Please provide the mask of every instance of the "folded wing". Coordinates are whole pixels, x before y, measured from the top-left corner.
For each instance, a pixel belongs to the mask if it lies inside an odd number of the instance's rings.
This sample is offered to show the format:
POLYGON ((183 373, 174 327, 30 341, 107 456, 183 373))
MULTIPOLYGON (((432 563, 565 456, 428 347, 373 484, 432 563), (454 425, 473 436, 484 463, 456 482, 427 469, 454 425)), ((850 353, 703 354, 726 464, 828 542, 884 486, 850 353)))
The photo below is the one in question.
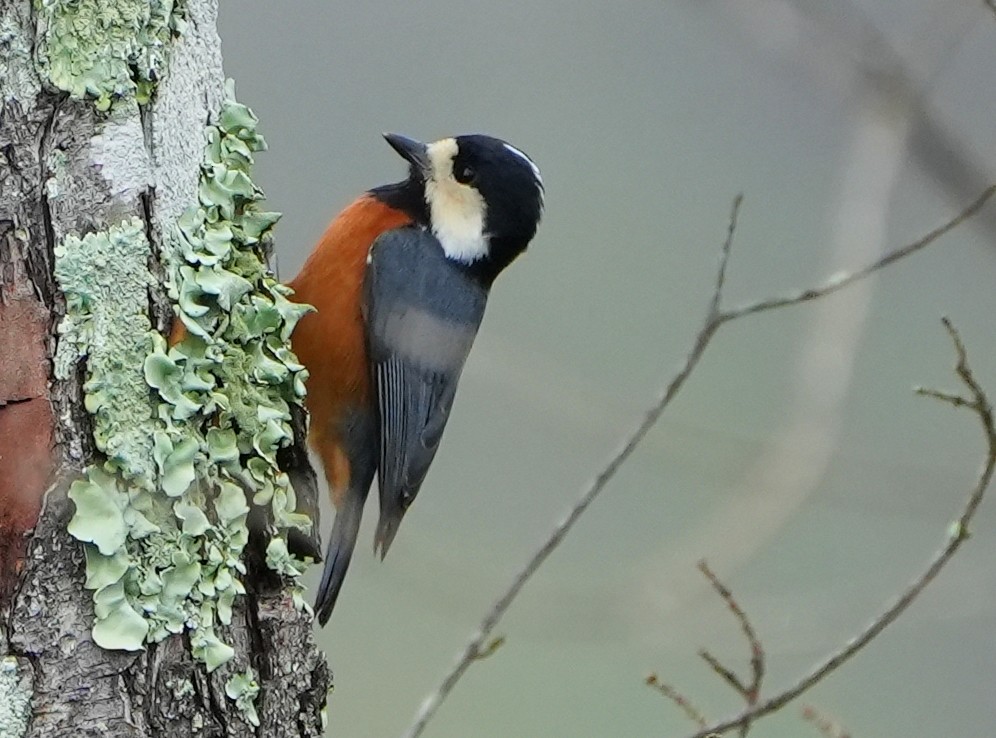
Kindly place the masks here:
POLYGON ((433 234, 418 228, 400 228, 381 235, 371 249, 365 284, 364 303, 369 353, 378 404, 380 449, 378 469, 380 516, 374 547, 386 555, 404 515, 420 489, 437 450, 450 413, 459 377, 482 319, 488 292, 462 266, 447 259, 433 234))

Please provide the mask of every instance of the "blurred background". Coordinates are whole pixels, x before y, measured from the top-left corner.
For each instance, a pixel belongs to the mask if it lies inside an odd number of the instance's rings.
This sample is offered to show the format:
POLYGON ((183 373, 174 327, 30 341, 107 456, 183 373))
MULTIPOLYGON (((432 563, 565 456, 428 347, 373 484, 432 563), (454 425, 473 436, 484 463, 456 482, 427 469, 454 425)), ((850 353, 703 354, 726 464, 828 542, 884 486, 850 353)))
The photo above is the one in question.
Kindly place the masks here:
MULTIPOLYGON (((328 734, 346 738, 399 736, 486 611, 682 361, 704 316, 732 199, 746 194, 728 284, 728 306, 813 285, 914 239, 952 217, 996 179, 996 13, 981 0, 837 0, 691 0, 636 2, 434 0, 418 2, 224 2, 220 23, 227 71, 259 118, 271 150, 258 159, 257 179, 284 218, 277 230, 281 276, 292 277, 331 218, 361 190, 404 177, 405 166, 379 136, 387 130, 427 140, 481 131, 508 139, 536 159, 546 182, 547 214, 532 247, 497 283, 437 461, 384 564, 372 556, 373 504, 333 621, 319 636, 335 675, 328 734)), ((906 585, 938 547, 976 477, 984 447, 973 416, 912 395, 915 384, 954 389, 952 349, 938 319, 945 314, 961 329, 979 378, 996 397, 996 204, 983 215, 911 258, 827 300, 735 322, 722 330, 676 403, 516 603, 498 630, 508 641, 493 657, 472 667, 426 733, 436 738, 519 736, 681 736, 695 728, 679 710, 643 684, 650 671, 680 688, 712 719, 740 710, 739 700, 695 655, 704 645, 746 676, 748 653, 735 621, 694 567, 704 556, 738 596, 767 647, 769 691, 784 686, 857 631, 906 585)), ((861 737, 996 735, 996 500, 985 500, 970 542, 906 615, 833 677, 753 732, 773 738, 819 735, 798 717, 803 703, 813 703, 861 737)))

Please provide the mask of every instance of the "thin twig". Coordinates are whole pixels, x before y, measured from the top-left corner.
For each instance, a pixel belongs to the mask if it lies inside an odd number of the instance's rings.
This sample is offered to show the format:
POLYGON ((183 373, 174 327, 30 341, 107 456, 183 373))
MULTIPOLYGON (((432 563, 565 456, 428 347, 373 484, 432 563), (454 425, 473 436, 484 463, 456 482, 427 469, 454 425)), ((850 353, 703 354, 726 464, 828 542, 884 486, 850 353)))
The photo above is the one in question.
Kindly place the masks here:
MULTIPOLYGON (((751 651, 750 661, 752 674, 750 684, 745 684, 730 670, 721 664, 711 653, 704 649, 699 651, 699 655, 729 684, 743 697, 748 708, 757 704, 765 670, 764 651, 757 635, 745 612, 739 604, 729 588, 723 584, 703 559, 698 564, 699 569, 722 598, 739 623, 751 651)), ((740 727, 740 737, 745 738, 751 726, 748 721, 740 727)))
POLYGON ((752 672, 751 683, 743 689, 742 693, 749 705, 757 700, 765 670, 764 651, 757 635, 745 612, 733 596, 731 591, 722 583, 708 565, 707 561, 703 559, 698 564, 699 570, 705 575, 719 595, 722 597, 740 625, 751 651, 751 657, 750 661, 752 672))
MULTIPOLYGON (((759 640, 745 613, 733 596, 731 590, 723 584, 713 572, 704 559, 697 564, 700 570, 727 605, 738 621, 751 649, 752 680, 749 685, 745 684, 732 669, 728 668, 707 649, 700 649, 698 655, 709 665, 711 669, 741 696, 749 707, 757 702, 764 671, 764 653, 759 640)), ((690 716, 701 715, 700 711, 690 711, 688 699, 669 684, 660 681, 655 673, 647 677, 647 684, 656 688, 663 694, 671 699, 690 716)), ((742 738, 749 732, 750 725, 746 724, 740 727, 740 734, 742 738)), ((705 720, 695 720, 701 727, 705 727, 705 720)))
POLYGON ((698 651, 698 655, 709 665, 711 669, 735 691, 740 695, 746 698, 748 688, 733 671, 724 665, 710 652, 703 648, 698 651))
POLYGON ((679 692, 671 685, 660 680, 656 674, 650 674, 645 681, 647 685, 654 689, 677 705, 690 719, 701 727, 703 727, 707 724, 707 720, 704 715, 689 699, 679 692))
POLYGON ((817 299, 851 284, 925 247, 976 213, 996 191, 995 184, 952 220, 913 243, 892 252, 862 269, 828 282, 821 287, 805 291, 794 297, 763 301, 732 311, 721 310, 722 292, 742 197, 738 196, 733 203, 726 240, 723 246, 714 290, 706 319, 682 365, 609 461, 584 490, 565 518, 555 526, 551 533, 516 576, 508 588, 493 605, 439 686, 422 704, 404 738, 417 738, 462 676, 479 655, 491 632, 533 574, 559 545, 574 525, 636 449, 680 390, 697 365, 716 332, 723 324, 751 314, 817 299))
POLYGON ((836 292, 926 247, 976 214, 996 192, 996 185, 991 185, 979 197, 954 218, 915 241, 900 248, 890 251, 877 260, 856 271, 835 275, 819 286, 783 297, 765 299, 722 312, 722 321, 727 322, 758 313, 782 307, 792 306, 818 299, 836 292))
POLYGON ((959 395, 931 388, 917 387, 913 389, 916 394, 926 397, 930 397, 950 404, 956 407, 971 407, 973 402, 959 395))
MULTIPOLYGON (((791 687, 736 716, 707 727, 694 734, 691 738, 706 738, 712 733, 723 734, 777 710, 793 700, 834 671, 899 617, 937 575, 969 536, 969 525, 991 481, 996 465, 996 429, 994 425, 992 408, 985 393, 974 377, 968 364, 965 348, 959 335, 946 317, 943 322, 953 341, 958 359, 955 371, 968 390, 971 397, 968 406, 978 417, 983 427, 987 446, 986 459, 981 473, 970 493, 959 517, 950 527, 946 544, 935 554, 924 571, 904 590, 897 600, 872 621, 865 629, 817 665, 791 687)), ((942 393, 930 393, 935 396, 947 400, 942 393)))
POLYGON ((727 235, 722 247, 719 266, 717 270, 716 280, 712 297, 710 302, 708 315, 706 323, 707 326, 720 315, 722 293, 725 286, 727 268, 732 248, 733 240, 736 230, 739 212, 743 201, 742 193, 736 196, 733 203, 728 226, 727 235))
POLYGON ((634 451, 678 392, 699 361, 720 323, 718 308, 737 217, 743 198, 739 196, 734 200, 727 237, 723 247, 714 294, 707 319, 683 365, 610 460, 589 484, 568 514, 556 527, 515 578, 510 586, 494 604, 460 655, 459 659, 440 685, 423 703, 413 723, 404 734, 404 738, 417 738, 463 674, 477 658, 486 639, 527 581, 557 547, 576 522, 634 451))

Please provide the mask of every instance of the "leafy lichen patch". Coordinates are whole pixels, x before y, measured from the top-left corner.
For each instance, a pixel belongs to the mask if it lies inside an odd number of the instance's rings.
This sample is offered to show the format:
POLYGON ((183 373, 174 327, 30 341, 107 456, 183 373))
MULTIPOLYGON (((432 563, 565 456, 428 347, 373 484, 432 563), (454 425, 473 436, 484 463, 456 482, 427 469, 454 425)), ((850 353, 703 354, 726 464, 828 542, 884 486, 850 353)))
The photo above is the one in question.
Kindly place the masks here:
POLYGON ((200 206, 184 212, 163 256, 170 270, 169 290, 186 335, 177 346, 159 348, 146 360, 146 370, 163 401, 158 413, 172 423, 199 417, 211 420, 202 437, 215 461, 236 483, 252 490, 254 504, 269 506, 276 530, 311 527, 309 518, 296 512, 295 494, 275 458, 278 450, 292 441, 290 405, 302 403, 306 371, 288 347, 289 336, 300 317, 311 308, 287 300, 290 289, 276 282, 264 264, 272 227, 280 215, 258 209, 262 194, 249 177, 254 153, 265 149, 265 141, 257 131, 257 120, 249 108, 235 101, 231 83, 215 126, 209 127, 199 190, 200 206))
POLYGON ((183 0, 35 0, 39 21, 38 57, 43 73, 51 84, 70 93, 73 97, 94 99, 98 110, 107 110, 117 98, 134 98, 140 103, 146 103, 165 67, 171 36, 182 32, 184 24, 183 0))
POLYGON ((151 347, 149 335, 151 326, 148 316, 148 288, 155 283, 147 267, 150 249, 142 219, 132 218, 103 232, 68 236, 55 249, 55 276, 66 297, 66 315, 58 329, 60 339, 55 358, 56 378, 68 378, 78 360, 85 355, 87 362, 87 378, 84 388, 86 409, 94 416, 94 436, 98 449, 106 455, 109 472, 120 471, 128 481, 140 487, 151 488, 155 481, 151 435, 156 426, 141 366, 151 347))
POLYGON ((255 706, 255 700, 259 693, 260 688, 252 669, 248 668, 245 673, 236 673, 229 677, 225 685, 226 695, 235 702, 237 707, 248 722, 254 726, 259 727, 260 721, 255 706))
POLYGON ((175 346, 149 325, 147 288, 153 281, 146 267, 149 251, 142 222, 136 219, 84 238, 68 237, 56 250, 56 274, 68 302, 56 359, 57 377, 67 377, 80 358, 86 357, 85 407, 94 415, 94 435, 105 460, 90 467, 69 493, 77 508, 68 530, 86 545, 87 587, 95 591, 94 641, 106 648, 133 650, 187 629, 194 656, 213 670, 235 654, 216 632, 218 625, 231 625, 236 596, 245 593, 242 554, 249 538, 247 523, 251 503, 268 508, 271 539, 265 560, 282 575, 294 580, 305 566, 287 552, 285 537, 289 528, 310 529, 311 519, 297 511, 294 490, 276 462, 277 450, 292 441, 290 406, 303 402, 305 371, 288 347, 289 335, 306 308, 287 300, 288 289, 275 282, 263 259, 277 214, 258 210, 262 194, 249 177, 254 153, 265 146, 251 111, 234 101, 231 94, 208 132, 198 205, 184 213, 161 250, 176 315, 187 331, 175 346))

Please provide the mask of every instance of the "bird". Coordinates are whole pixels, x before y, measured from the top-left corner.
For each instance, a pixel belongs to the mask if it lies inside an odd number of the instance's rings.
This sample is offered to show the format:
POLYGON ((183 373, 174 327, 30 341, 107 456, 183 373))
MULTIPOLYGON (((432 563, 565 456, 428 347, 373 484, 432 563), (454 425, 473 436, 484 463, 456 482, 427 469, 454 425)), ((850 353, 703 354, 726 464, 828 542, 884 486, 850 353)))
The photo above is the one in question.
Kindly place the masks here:
POLYGON ((453 403, 460 375, 480 326, 493 282, 527 247, 536 234, 544 210, 545 188, 539 168, 526 153, 503 140, 482 134, 461 135, 427 143, 387 132, 383 138, 409 165, 405 180, 372 188, 353 201, 332 221, 290 285, 294 300, 316 308, 300 320, 292 336, 292 348, 309 373, 305 403, 310 416, 308 443, 322 463, 335 513, 314 611, 323 627, 332 615, 354 550, 366 498, 376 475, 380 507, 373 548, 383 561, 436 455, 453 403))

